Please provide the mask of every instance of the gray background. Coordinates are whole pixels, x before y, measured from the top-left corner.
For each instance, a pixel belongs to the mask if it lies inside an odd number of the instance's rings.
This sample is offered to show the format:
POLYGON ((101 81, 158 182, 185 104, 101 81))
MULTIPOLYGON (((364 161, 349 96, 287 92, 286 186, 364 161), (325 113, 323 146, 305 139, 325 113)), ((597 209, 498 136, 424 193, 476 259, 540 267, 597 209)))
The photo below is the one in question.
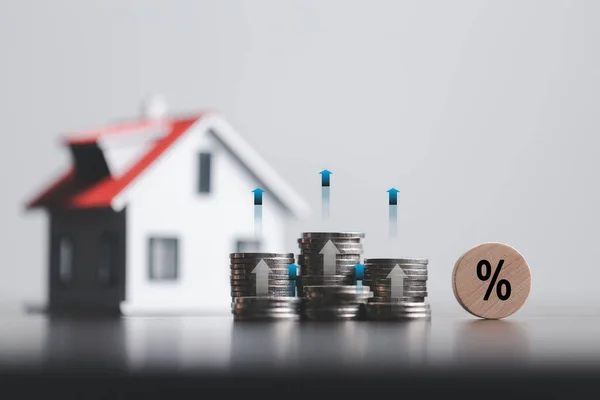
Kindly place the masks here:
POLYGON ((313 205, 313 218, 289 226, 288 248, 272 250, 296 251, 295 238, 304 230, 358 230, 366 232, 365 256, 409 256, 430 258, 430 301, 434 307, 460 310, 449 286, 453 264, 464 251, 483 241, 503 241, 516 247, 529 260, 533 277, 532 293, 524 310, 552 313, 556 304, 587 305, 597 303, 600 248, 598 241, 598 148, 600 69, 600 1, 574 1, 165 1, 48 1, 0 0, 0 111, 2 195, 0 199, 0 307, 7 312, 20 310, 24 302, 45 300, 47 218, 41 213, 24 214, 23 203, 69 163, 69 155, 59 142, 61 134, 138 116, 140 100, 152 92, 164 94, 173 113, 216 108, 313 205), (331 221, 320 223, 320 169, 332 170, 331 221), (387 188, 399 188, 399 237, 388 240, 387 188))

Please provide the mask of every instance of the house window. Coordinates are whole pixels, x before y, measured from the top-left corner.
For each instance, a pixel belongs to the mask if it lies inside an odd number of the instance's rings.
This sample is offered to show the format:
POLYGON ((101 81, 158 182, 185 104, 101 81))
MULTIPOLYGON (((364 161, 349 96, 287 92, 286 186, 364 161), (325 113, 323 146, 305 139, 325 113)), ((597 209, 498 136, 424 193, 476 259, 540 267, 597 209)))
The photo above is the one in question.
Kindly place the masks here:
POLYGON ((69 237, 65 236, 59 237, 58 246, 58 274, 59 280, 63 283, 67 283, 71 281, 73 272, 73 246, 72 242, 69 237))
POLYGON ((256 240, 237 240, 236 252, 241 253, 246 253, 259 252, 260 250, 261 245, 260 241, 256 240))
POLYGON ((114 285, 116 282, 117 256, 117 240, 116 235, 109 233, 104 233, 100 239, 100 250, 98 274, 98 278, 101 283, 105 285, 114 285))
POLYGON ((154 237, 149 239, 149 276, 151 280, 158 281, 163 281, 176 280, 178 277, 178 239, 174 238, 160 238, 154 237))
POLYGON ((210 193, 211 189, 211 175, 212 153, 200 153, 198 159, 198 189, 199 193, 210 193))

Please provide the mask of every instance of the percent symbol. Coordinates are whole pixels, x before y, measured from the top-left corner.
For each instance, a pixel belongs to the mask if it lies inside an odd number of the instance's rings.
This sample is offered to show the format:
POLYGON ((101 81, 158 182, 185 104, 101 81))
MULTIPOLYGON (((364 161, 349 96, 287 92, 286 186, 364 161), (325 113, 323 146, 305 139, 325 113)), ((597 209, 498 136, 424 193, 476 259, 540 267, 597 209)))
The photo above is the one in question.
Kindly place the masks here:
MULTIPOLYGON (((509 281, 505 279, 502 279, 497 282, 498 277, 504 263, 503 258, 499 262, 497 267, 494 272, 485 294, 483 300, 488 301, 492 291, 495 286, 497 296, 500 300, 505 301, 511 296, 511 286, 509 281), (504 294, 502 288, 502 287, 504 287, 504 294)), ((477 265, 477 276, 482 281, 487 281, 492 274, 492 265, 486 260, 481 260, 477 265)))

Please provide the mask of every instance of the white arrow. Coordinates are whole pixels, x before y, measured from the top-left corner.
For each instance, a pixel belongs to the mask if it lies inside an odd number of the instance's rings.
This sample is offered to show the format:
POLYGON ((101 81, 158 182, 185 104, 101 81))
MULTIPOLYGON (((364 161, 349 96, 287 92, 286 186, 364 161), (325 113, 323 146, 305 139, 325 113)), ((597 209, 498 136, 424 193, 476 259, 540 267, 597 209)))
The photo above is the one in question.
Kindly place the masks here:
POLYGON ((407 276, 402 269, 397 263, 387 277, 387 279, 391 279, 391 298, 400 298, 404 297, 404 280, 407 276))
POLYGON ((323 254, 323 273, 326 275, 334 275, 336 272, 336 255, 341 253, 340 252, 333 242, 330 239, 321 250, 319 254, 323 254))
POLYGON ((262 258, 251 273, 256 274, 256 296, 268 296, 269 283, 268 285, 269 274, 273 271, 271 269, 262 258))

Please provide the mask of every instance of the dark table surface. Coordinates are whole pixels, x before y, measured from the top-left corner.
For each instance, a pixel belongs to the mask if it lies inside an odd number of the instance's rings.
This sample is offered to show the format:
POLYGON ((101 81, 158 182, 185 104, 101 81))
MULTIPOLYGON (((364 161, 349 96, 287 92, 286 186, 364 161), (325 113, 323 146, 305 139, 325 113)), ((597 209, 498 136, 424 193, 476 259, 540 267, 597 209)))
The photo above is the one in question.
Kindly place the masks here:
POLYGON ((502 321, 479 320, 461 312, 434 312, 432 320, 397 323, 353 321, 330 323, 304 322, 234 323, 230 315, 159 317, 85 318, 52 318, 42 315, 16 315, 0 317, 0 365, 3 369, 1 390, 17 387, 21 390, 82 390, 80 398, 92 398, 90 393, 102 393, 110 386, 119 393, 170 393, 178 388, 205 390, 212 388, 236 394, 259 390, 263 398, 289 389, 298 394, 305 390, 315 394, 330 390, 346 396, 393 391, 425 397, 455 390, 469 396, 486 391, 486 397, 504 398, 529 393, 528 397, 556 395, 562 391, 572 396, 580 390, 585 392, 600 381, 600 319, 596 311, 576 314, 567 309, 546 314, 525 313, 502 321))

